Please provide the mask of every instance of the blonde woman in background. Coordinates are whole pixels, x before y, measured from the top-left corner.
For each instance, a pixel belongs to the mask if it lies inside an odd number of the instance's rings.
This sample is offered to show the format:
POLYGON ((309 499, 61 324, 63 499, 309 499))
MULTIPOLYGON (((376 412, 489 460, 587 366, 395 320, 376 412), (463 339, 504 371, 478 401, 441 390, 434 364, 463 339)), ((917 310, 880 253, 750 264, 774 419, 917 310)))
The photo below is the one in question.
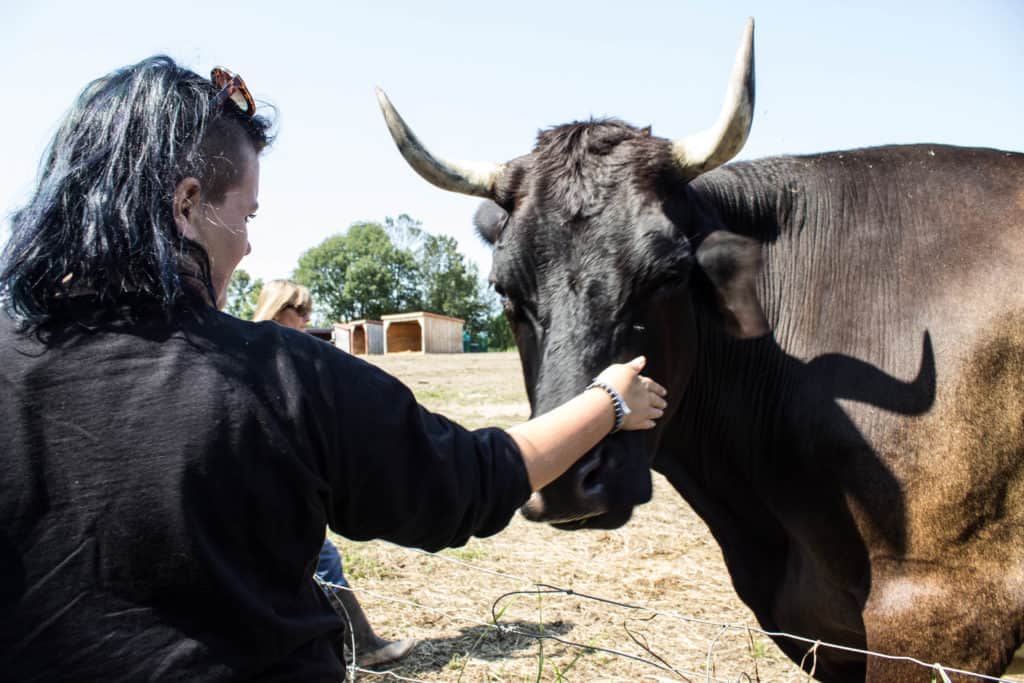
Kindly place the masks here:
POLYGON ((277 279, 267 282, 261 289, 253 317, 254 321, 272 320, 286 326, 300 331, 304 331, 309 321, 312 310, 312 299, 309 291, 306 287, 284 279, 277 279))
MULTIPOLYGON (((326 583, 343 587, 332 592, 341 602, 340 615, 350 626, 355 645, 357 664, 365 667, 385 664, 400 659, 410 652, 416 642, 413 638, 389 642, 375 634, 344 574, 341 556, 332 542, 325 538, 318 560, 316 576, 326 583)), ((255 322, 269 320, 300 331, 305 331, 312 313, 312 299, 309 291, 306 287, 284 279, 268 281, 261 289, 253 318, 255 322)))

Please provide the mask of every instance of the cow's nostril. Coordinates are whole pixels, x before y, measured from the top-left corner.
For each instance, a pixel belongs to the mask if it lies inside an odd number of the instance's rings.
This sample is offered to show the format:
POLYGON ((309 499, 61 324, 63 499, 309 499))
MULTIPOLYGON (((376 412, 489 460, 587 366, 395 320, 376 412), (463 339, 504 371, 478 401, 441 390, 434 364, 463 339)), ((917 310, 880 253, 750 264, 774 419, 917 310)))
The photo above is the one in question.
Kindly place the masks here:
POLYGON ((603 493, 604 485, 600 480, 599 476, 603 459, 599 451, 594 451, 586 457, 577 470, 576 475, 577 490, 580 497, 585 499, 599 495, 603 493))

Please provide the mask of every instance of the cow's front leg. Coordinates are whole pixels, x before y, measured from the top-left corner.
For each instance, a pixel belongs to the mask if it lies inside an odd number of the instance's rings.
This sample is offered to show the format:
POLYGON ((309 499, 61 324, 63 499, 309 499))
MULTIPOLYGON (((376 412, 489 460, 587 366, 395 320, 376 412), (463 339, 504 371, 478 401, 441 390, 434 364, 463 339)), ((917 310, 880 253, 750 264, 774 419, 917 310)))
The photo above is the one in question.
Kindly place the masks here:
MULTIPOLYGON (((871 593, 863 613, 868 649, 881 654, 915 658, 923 662, 993 676, 1000 676, 1010 663, 1020 632, 1019 596, 1010 596, 997 581, 999 574, 980 571, 975 568, 952 566, 929 562, 887 561, 873 562, 871 593)), ((867 682, 872 683, 904 683, 943 680, 935 669, 904 661, 871 655, 867 663, 867 682)), ((959 676, 946 672, 951 681, 977 681, 975 677, 959 676)))

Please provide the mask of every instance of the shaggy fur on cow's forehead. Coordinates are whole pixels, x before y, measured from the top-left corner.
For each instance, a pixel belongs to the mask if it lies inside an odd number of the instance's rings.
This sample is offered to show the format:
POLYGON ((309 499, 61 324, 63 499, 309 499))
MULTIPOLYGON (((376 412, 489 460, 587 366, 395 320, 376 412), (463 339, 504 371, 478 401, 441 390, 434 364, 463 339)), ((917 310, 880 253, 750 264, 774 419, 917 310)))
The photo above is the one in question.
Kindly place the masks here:
POLYGON ((580 218, 596 215, 606 211, 616 188, 621 189, 631 174, 638 182, 629 185, 642 193, 655 190, 659 177, 664 177, 672 165, 668 141, 651 136, 650 128, 638 128, 615 118, 563 124, 540 132, 531 155, 534 177, 538 179, 562 209, 565 218, 580 218))
POLYGON ((606 155, 619 144, 626 140, 650 137, 650 128, 637 128, 618 119, 591 119, 590 121, 574 122, 553 127, 539 132, 534 153, 541 157, 551 157, 567 162, 576 161, 589 154, 606 155))

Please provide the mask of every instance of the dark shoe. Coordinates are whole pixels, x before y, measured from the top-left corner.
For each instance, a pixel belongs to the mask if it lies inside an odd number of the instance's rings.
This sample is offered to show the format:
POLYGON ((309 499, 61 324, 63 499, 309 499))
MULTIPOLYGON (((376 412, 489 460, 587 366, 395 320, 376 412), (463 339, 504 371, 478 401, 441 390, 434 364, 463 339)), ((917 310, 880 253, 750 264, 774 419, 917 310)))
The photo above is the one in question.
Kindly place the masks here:
MULTIPOLYGON (((357 665, 363 667, 373 666, 395 661, 407 655, 415 645, 417 641, 410 639, 387 641, 376 635, 354 593, 348 589, 338 588, 333 595, 339 600, 336 609, 347 625, 347 629, 354 639, 357 665)), ((344 648, 350 648, 351 642, 347 634, 343 641, 344 648)))

